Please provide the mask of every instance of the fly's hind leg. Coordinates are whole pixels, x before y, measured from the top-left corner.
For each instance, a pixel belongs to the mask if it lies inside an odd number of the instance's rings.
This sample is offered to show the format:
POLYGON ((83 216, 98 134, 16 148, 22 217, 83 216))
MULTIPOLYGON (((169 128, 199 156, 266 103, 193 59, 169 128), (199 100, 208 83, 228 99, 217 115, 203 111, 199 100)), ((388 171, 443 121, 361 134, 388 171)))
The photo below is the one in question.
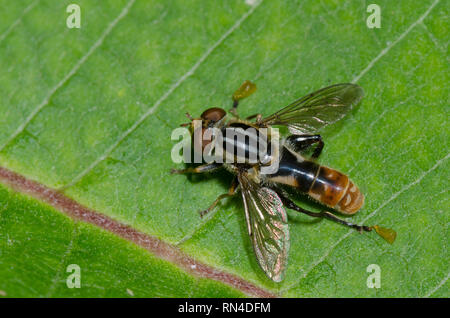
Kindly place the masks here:
POLYGON ((192 168, 192 167, 185 169, 171 169, 171 174, 178 174, 197 173, 201 173, 214 171, 222 166, 222 164, 218 163, 209 163, 211 164, 206 164, 202 165, 192 168))
POLYGON ((331 213, 326 211, 316 212, 309 211, 302 208, 298 206, 292 201, 290 199, 284 198, 282 200, 285 206, 290 209, 303 213, 312 217, 324 218, 349 227, 355 229, 360 232, 366 231, 368 232, 372 231, 372 227, 367 226, 363 225, 359 225, 352 223, 348 222, 337 217, 331 213))
POLYGON ((361 232, 364 231, 371 231, 372 229, 371 227, 358 225, 348 222, 337 217, 331 213, 326 211, 316 212, 309 211, 304 209, 300 207, 295 203, 287 197, 284 191, 276 190, 277 193, 285 206, 290 209, 294 210, 298 212, 303 213, 312 217, 325 218, 346 226, 353 228, 361 232))
POLYGON ((362 233, 363 231, 367 232, 371 232, 373 229, 380 236, 389 243, 392 244, 396 237, 396 232, 391 229, 381 227, 377 225, 372 226, 360 225, 348 222, 337 217, 331 213, 326 211, 316 212, 309 211, 302 208, 295 204, 293 201, 286 197, 282 191, 277 191, 277 193, 286 207, 301 213, 303 213, 312 217, 324 218, 343 225, 354 229, 362 233))
POLYGON ((291 135, 286 139, 288 143, 293 149, 296 152, 304 152, 308 149, 315 144, 317 145, 312 154, 311 153, 311 157, 315 159, 318 158, 322 151, 324 146, 324 143, 320 135, 291 135))
POLYGON ((255 92, 256 90, 256 85, 247 79, 234 93, 232 97, 233 101, 233 105, 230 111, 234 116, 238 117, 237 110, 238 105, 240 100, 249 96, 255 92))
POLYGON ((217 197, 217 198, 206 210, 200 211, 199 210, 200 217, 203 217, 208 213, 214 209, 219 202, 223 199, 234 195, 239 184, 238 182, 238 178, 236 176, 233 180, 229 190, 228 193, 223 194, 217 197))

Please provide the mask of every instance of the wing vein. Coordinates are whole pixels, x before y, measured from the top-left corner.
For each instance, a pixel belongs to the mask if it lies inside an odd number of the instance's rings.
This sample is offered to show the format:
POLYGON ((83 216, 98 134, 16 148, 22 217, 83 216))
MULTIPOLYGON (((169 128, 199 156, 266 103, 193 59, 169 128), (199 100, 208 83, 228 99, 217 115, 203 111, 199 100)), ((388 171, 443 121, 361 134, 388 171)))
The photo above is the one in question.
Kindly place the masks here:
POLYGON ((97 48, 101 46, 104 40, 111 32, 121 19, 125 17, 128 13, 130 8, 136 0, 130 0, 120 13, 108 26, 97 41, 94 43, 88 51, 74 66, 65 76, 65 77, 52 88, 42 102, 35 107, 32 111, 5 142, 0 146, 0 151, 3 151, 6 146, 11 142, 20 134, 21 134, 28 125, 36 116, 42 109, 48 105, 51 98, 74 74, 76 74, 79 69, 94 52, 97 48))

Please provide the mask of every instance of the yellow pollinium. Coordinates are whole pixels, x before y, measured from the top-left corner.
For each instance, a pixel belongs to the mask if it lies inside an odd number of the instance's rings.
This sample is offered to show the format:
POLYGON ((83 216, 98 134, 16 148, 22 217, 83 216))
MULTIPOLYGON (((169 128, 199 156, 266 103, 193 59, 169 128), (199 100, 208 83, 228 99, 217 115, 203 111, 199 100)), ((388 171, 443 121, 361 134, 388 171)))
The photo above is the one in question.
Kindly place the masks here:
POLYGON ((248 80, 246 80, 235 92, 233 95, 233 100, 236 101, 247 97, 256 91, 256 85, 250 81, 248 80))
POLYGON ((373 227, 378 235, 379 235, 389 243, 391 244, 395 241, 397 234, 394 230, 386 228, 385 228, 375 225, 373 227))

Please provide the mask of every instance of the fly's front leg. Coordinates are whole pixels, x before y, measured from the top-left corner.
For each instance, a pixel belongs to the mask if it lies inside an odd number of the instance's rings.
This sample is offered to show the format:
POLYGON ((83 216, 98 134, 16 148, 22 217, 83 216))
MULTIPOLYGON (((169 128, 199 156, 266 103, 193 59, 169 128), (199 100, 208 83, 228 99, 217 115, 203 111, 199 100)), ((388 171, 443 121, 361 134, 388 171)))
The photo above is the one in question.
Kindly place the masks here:
POLYGON ((237 117, 238 117, 237 111, 237 107, 239 103, 240 100, 249 96, 255 92, 256 90, 256 85, 250 81, 246 80, 234 93, 232 97, 233 101, 233 106, 230 110, 230 114, 231 113, 237 117))
POLYGON ((233 180, 229 190, 228 193, 223 194, 217 197, 217 198, 210 206, 210 207, 205 210, 201 211, 199 211, 200 217, 202 217, 204 216, 215 208, 216 205, 223 199, 227 197, 232 196, 236 193, 236 190, 239 184, 238 182, 238 178, 236 176, 233 180))
POLYGON ((292 135, 287 138, 287 141, 292 147, 295 152, 304 152, 308 149, 315 144, 317 145, 312 154, 311 157, 315 159, 318 158, 322 151, 324 146, 324 143, 320 135, 292 135))
POLYGON ((221 167, 223 165, 220 163, 209 163, 211 164, 206 164, 198 166, 194 168, 191 167, 186 169, 171 169, 171 174, 180 174, 195 173, 199 173, 210 172, 215 170, 221 167))

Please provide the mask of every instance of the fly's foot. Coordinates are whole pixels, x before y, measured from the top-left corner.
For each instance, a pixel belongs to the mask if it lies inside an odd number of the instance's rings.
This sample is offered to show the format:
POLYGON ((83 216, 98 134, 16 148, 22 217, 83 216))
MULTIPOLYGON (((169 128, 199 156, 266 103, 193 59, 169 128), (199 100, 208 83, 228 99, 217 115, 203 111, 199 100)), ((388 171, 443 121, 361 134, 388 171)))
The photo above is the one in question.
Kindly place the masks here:
POLYGON ((170 173, 173 174, 182 174, 186 171, 183 169, 178 169, 172 168, 171 170, 170 168, 170 173))

